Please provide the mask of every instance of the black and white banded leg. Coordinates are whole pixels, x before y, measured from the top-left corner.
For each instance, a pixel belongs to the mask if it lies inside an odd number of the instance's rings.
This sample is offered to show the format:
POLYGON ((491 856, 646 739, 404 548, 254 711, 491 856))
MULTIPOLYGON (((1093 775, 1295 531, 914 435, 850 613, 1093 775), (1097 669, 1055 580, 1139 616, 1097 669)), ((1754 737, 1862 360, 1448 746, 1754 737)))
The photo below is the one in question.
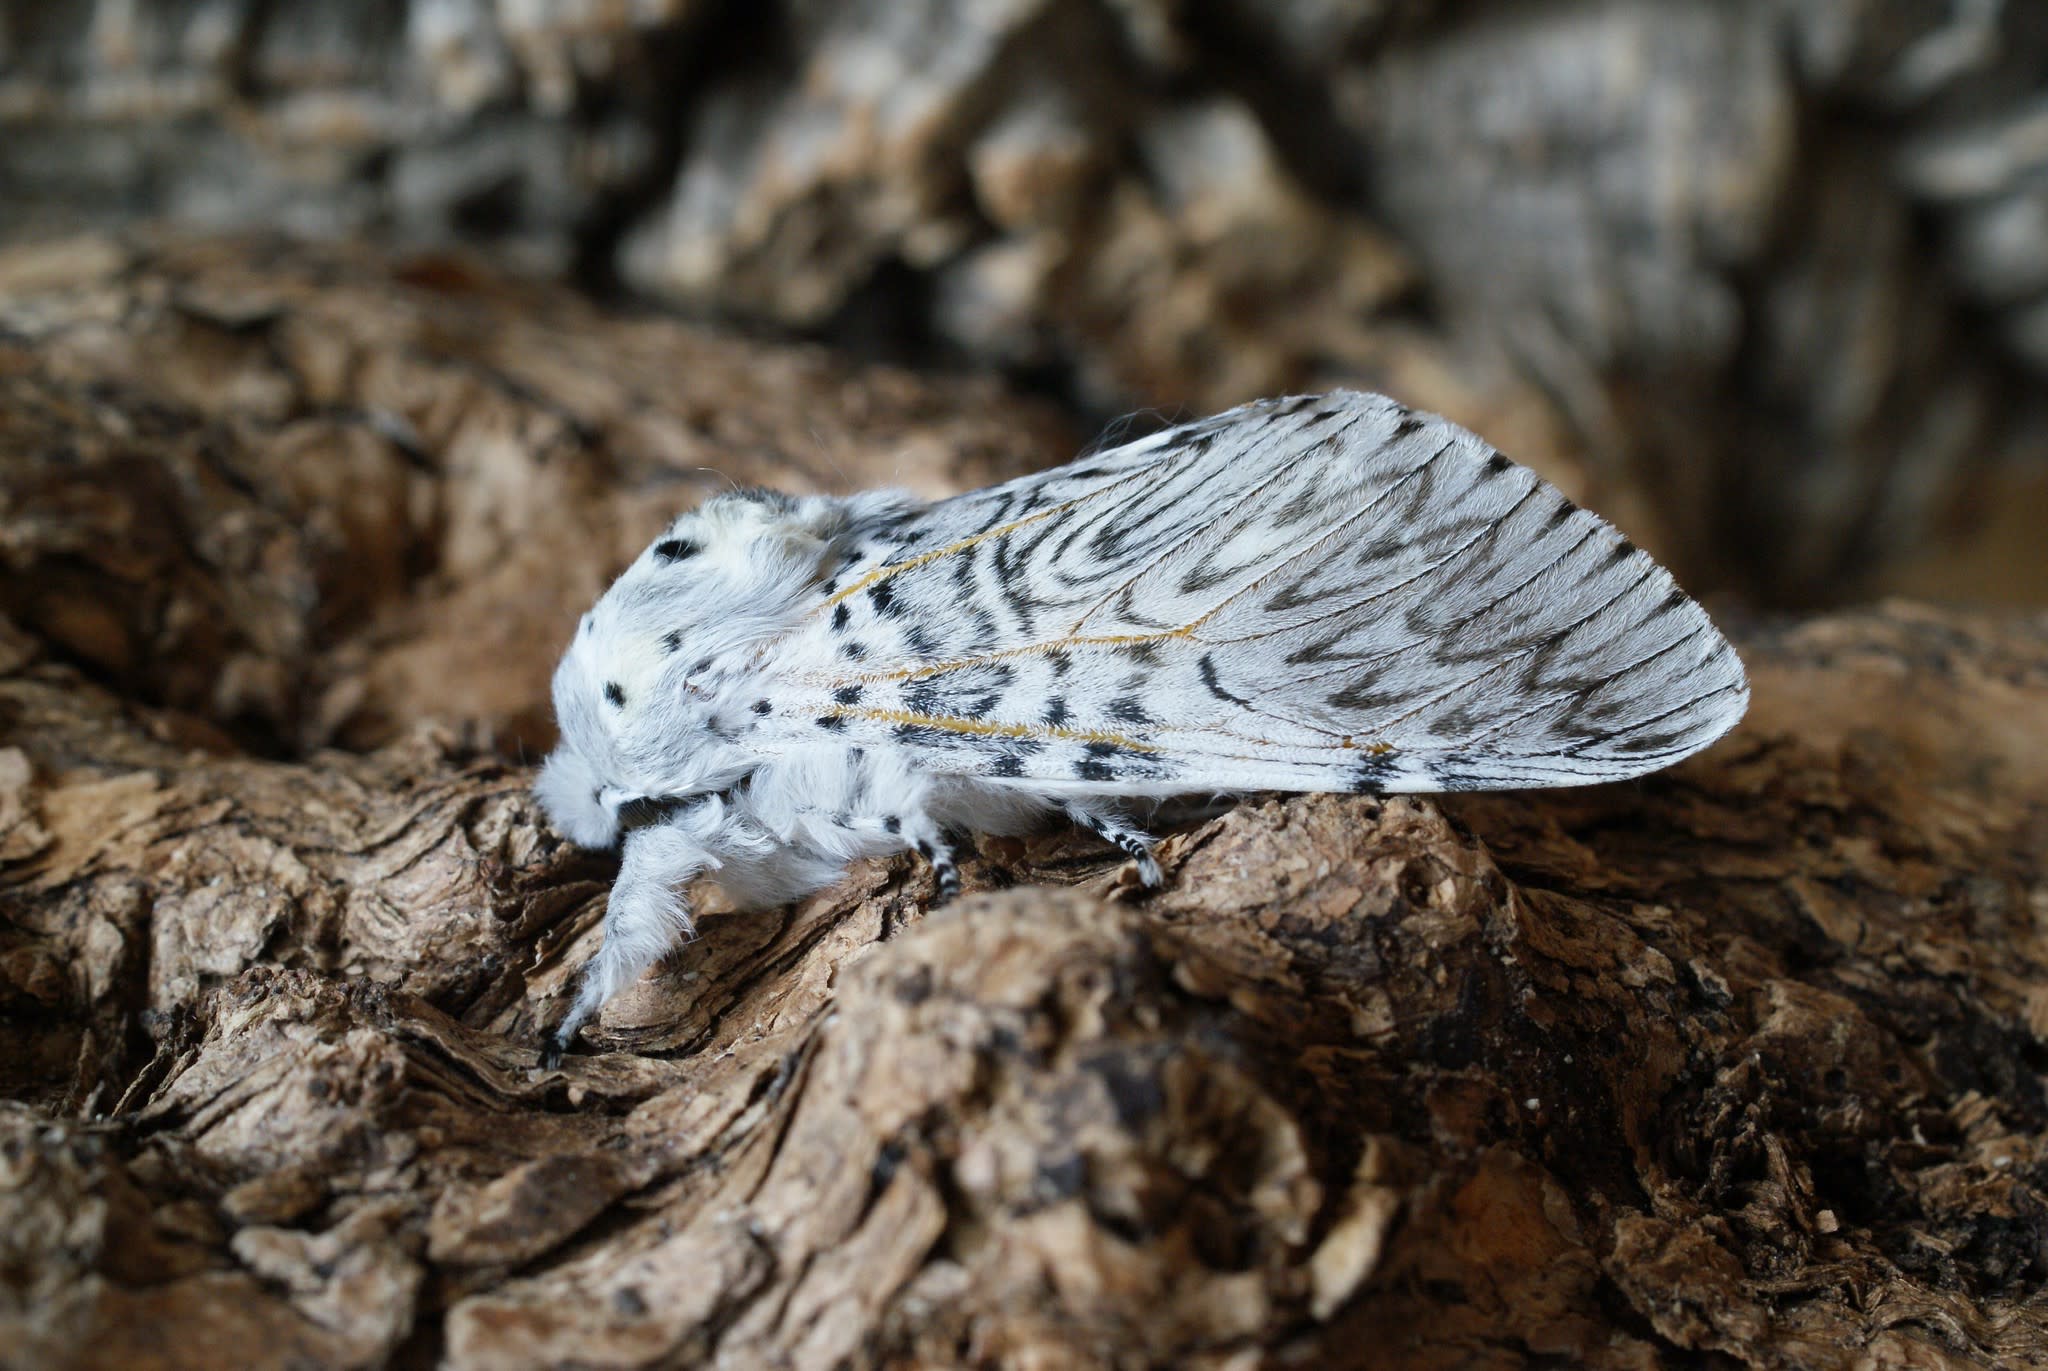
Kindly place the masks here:
POLYGON ((1118 849, 1136 863, 1141 882, 1148 888, 1156 888, 1163 882, 1163 874, 1153 854, 1151 837, 1116 810, 1108 807, 1095 807, 1079 801, 1068 800, 1062 803, 1062 809, 1070 819, 1118 849))
POLYGON ((828 821, 837 828, 866 837, 881 837, 886 844, 917 852, 932 868, 936 887, 932 907, 936 908, 949 902, 960 893, 961 885, 953 844, 940 826, 924 815, 913 812, 893 814, 858 814, 841 811, 831 815, 828 821))
POLYGON ((954 849, 941 830, 933 825, 928 832, 917 837, 914 844, 917 851, 931 865, 935 883, 935 893, 931 908, 937 908, 949 903, 960 894, 961 882, 955 859, 954 849))
POLYGON ((835 816, 835 822, 851 831, 864 832, 879 831, 904 847, 916 851, 932 868, 935 884, 933 909, 948 903, 960 893, 961 885, 954 848, 942 828, 930 819, 917 814, 882 816, 835 816))

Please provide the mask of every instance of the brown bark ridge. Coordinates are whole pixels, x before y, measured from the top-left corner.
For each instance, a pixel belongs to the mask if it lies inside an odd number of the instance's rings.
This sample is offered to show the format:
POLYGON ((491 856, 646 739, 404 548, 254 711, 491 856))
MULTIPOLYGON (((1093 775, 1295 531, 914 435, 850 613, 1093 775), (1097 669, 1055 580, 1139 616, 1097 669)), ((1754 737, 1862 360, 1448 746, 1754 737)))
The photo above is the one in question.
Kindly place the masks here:
POLYGON ((662 510, 703 493, 697 465, 786 482, 976 483, 1052 453, 1052 429, 996 392, 597 311, 456 264, 230 245, 77 245, 0 314, 0 1358, 15 1367, 1107 1367, 2048 1366, 2040 1287, 2048 1269, 2048 945, 2048 619, 1888 606, 1806 622, 1737 623, 1757 702, 1734 736, 1677 770, 1627 787, 1444 800, 1255 796, 1169 833, 1156 894, 1079 834, 976 843, 960 904, 928 914, 929 875, 913 861, 871 862, 790 909, 706 916, 700 937, 619 1002, 558 1072, 534 1067, 535 1029, 593 943, 610 867, 551 834, 498 740, 528 740, 557 628, 662 510))

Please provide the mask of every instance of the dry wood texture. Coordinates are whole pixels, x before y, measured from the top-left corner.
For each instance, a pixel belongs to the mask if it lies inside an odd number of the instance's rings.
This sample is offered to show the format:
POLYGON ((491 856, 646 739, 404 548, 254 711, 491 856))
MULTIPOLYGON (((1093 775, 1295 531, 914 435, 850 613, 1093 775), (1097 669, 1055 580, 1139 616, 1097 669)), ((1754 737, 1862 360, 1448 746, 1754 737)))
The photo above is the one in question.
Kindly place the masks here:
POLYGON ((623 1000, 557 1073, 534 1067, 535 1027, 592 941, 610 868, 546 829, 516 750, 544 741, 540 683, 572 613, 663 513, 712 487, 701 467, 791 485, 897 479, 937 491, 1057 454, 1058 430, 988 387, 907 376, 590 309, 447 261, 87 240, 0 261, 0 1127, 0 1358, 14 1367, 895 1367, 2048 1366, 2048 942, 2048 620, 1889 607, 1826 620, 1737 624, 1757 689, 1752 719, 1705 757, 1636 786, 1446 801, 1255 797, 1170 836, 1165 889, 1148 897, 1079 834, 980 844, 961 904, 931 915, 921 866, 873 862, 791 910, 705 918, 701 938, 623 1000))

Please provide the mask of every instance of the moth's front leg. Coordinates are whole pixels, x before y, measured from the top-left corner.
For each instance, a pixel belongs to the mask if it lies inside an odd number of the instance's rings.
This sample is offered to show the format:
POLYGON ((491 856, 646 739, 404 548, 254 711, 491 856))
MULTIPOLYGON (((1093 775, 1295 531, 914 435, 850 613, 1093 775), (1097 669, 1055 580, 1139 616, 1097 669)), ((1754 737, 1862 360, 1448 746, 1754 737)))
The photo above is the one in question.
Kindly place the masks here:
POLYGON ((657 825, 633 830, 625 838, 622 867, 610 893, 604 921, 604 945, 580 972, 578 993, 566 1015, 546 1035, 539 1060, 543 1068, 554 1069, 582 1025, 619 991, 631 984, 669 950, 693 934, 692 920, 678 887, 715 862, 697 837, 670 825, 657 825))

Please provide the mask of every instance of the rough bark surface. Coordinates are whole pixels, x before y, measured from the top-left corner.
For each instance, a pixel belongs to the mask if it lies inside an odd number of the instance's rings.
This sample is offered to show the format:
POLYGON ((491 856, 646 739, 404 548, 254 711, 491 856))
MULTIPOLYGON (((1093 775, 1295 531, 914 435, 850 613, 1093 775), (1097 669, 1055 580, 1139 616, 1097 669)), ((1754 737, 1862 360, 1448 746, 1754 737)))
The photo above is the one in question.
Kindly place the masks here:
POLYGON ((656 0, 616 3, 19 0, 0 14, 0 237, 126 227, 137 215, 431 244, 489 242, 527 262, 684 304, 924 359, 952 355, 1018 370, 1101 412, 1149 404, 1207 410, 1341 376, 1457 416, 1554 404, 1554 442, 1649 492, 1687 577, 1793 605, 1904 583, 2044 603, 2048 574, 2035 537, 2048 504, 2048 139, 2048 10, 2030 0, 1478 0, 1282 0, 656 0), (1901 566, 1972 519, 1997 535, 1992 554, 1901 566))
POLYGON ((1052 430, 999 394, 599 312, 447 262, 100 242, 0 262, 14 281, 0 333, 0 1360, 30 1367, 374 1366, 1691 1367, 2048 1366, 2048 941, 2048 620, 1891 606, 1835 618, 1736 625, 1757 689, 1752 718, 1710 754, 1640 785, 1435 801, 1258 796, 1171 832, 1157 894, 1077 833, 977 844, 960 905, 929 914, 930 879, 914 861, 869 863, 792 909, 704 918, 701 937, 618 1003, 558 1072, 534 1066, 535 1029, 594 940, 610 867, 550 833, 500 743, 539 742, 540 687, 562 625, 661 512, 709 489, 698 465, 775 482, 975 483, 1058 451, 1052 430))

